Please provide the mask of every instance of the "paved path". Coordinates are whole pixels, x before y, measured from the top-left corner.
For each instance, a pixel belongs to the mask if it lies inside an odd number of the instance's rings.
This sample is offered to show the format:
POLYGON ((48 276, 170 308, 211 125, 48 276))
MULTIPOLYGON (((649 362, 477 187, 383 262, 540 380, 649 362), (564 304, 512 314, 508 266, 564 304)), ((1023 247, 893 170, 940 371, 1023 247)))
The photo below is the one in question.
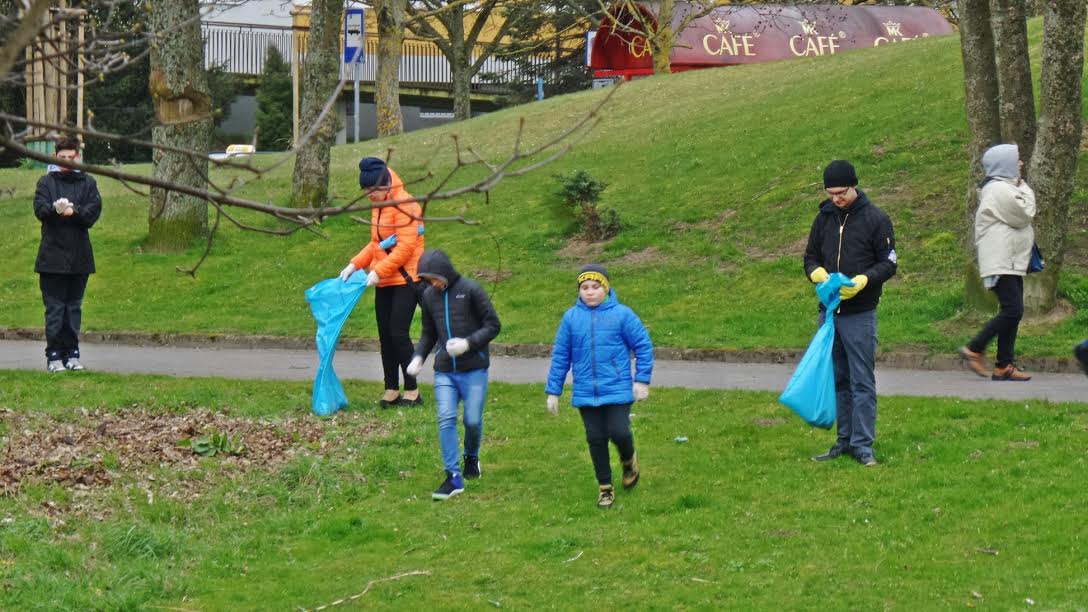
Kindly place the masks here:
MULTIPOLYGON (((137 346, 102 344, 84 344, 81 348, 85 365, 96 371, 158 374, 189 377, 218 377, 251 379, 311 380, 317 367, 316 352, 305 350, 264 349, 227 349, 137 346)), ((1028 383, 992 382, 964 371, 930 371, 877 368, 878 393, 888 395, 963 397, 967 399, 992 398, 1014 400, 1035 399, 1088 402, 1088 376, 1069 374, 1039 373, 1028 383)), ((774 364, 746 364, 659 360, 655 363, 654 386, 700 389, 739 389, 781 391, 794 367, 774 364)), ((549 359, 495 356, 492 360, 491 380, 514 383, 543 383, 549 365, 549 359)), ((42 342, 0 340, 0 369, 45 369, 42 342)), ((377 352, 338 351, 335 364, 341 377, 378 381, 382 379, 381 363, 377 352)), ((426 384, 432 381, 429 361, 420 379, 426 384)))

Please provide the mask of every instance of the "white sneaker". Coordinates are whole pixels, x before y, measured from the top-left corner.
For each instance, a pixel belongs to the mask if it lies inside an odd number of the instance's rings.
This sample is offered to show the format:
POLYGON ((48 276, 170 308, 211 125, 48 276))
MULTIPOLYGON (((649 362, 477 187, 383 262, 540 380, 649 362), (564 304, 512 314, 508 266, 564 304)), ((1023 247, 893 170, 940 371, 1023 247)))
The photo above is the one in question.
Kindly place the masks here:
POLYGON ((68 358, 63 366, 69 370, 76 371, 81 371, 85 369, 79 361, 78 358, 68 358))
POLYGON ((52 360, 48 362, 47 367, 48 372, 53 373, 64 372, 66 368, 64 364, 61 360, 52 360))

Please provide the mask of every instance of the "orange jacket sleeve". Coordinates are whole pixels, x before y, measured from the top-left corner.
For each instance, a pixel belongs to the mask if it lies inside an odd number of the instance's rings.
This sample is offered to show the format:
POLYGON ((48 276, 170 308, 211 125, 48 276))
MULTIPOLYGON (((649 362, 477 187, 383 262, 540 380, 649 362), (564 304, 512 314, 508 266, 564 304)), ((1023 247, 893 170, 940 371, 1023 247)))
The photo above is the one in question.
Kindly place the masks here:
POLYGON ((370 265, 373 259, 373 251, 376 246, 374 242, 370 241, 356 256, 351 259, 351 263, 355 265, 356 269, 364 269, 370 265))

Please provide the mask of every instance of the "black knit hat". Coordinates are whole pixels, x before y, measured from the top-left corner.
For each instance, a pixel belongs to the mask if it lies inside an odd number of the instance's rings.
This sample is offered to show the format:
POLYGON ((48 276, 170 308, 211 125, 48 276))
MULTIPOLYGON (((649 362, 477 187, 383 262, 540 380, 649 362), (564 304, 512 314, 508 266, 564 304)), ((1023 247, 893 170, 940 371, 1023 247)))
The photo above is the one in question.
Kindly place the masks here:
POLYGON ((390 175, 385 161, 376 157, 365 157, 359 161, 359 182, 362 189, 370 189, 376 187, 387 187, 390 183, 390 175))
POLYGON ((848 161, 842 160, 833 160, 825 169, 823 175, 825 188, 846 187, 857 187, 858 181, 855 169, 848 161))
POLYGON ((578 284, 580 286, 584 282, 588 280, 597 280, 603 287, 607 293, 610 289, 610 280, 606 268, 599 264, 586 264, 581 269, 578 278, 578 284))

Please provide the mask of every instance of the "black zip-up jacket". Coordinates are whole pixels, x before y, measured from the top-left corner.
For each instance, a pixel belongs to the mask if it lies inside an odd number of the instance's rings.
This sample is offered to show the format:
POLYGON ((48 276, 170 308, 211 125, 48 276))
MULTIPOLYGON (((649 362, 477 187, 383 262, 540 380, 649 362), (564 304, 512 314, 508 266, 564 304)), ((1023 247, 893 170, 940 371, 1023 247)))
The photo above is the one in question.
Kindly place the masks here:
POLYGON ((875 309, 879 303, 883 284, 896 274, 897 266, 894 232, 891 221, 885 213, 870 202, 865 193, 859 189, 855 201, 845 209, 839 209, 828 199, 820 204, 820 208, 811 228, 804 256, 804 269, 807 278, 816 268, 823 267, 830 273, 840 272, 850 278, 863 273, 869 279, 866 287, 851 299, 842 301, 838 312, 846 315, 875 309))
POLYGON ((414 351, 414 356, 425 358, 431 351, 435 350, 434 369, 441 372, 465 372, 489 367, 489 344, 500 332, 501 324, 487 293, 477 282, 463 277, 455 270, 447 255, 442 250, 426 250, 419 260, 418 273, 424 283, 430 278, 437 278, 446 282, 446 290, 439 290, 432 286, 427 287, 421 296, 422 320, 422 333, 414 351), (450 338, 465 338, 469 344, 469 351, 454 358, 446 352, 446 341, 450 338))
POLYGON ((101 198, 94 179, 84 173, 54 171, 42 176, 38 181, 33 203, 35 215, 41 222, 41 240, 35 266, 35 273, 70 274, 90 274, 95 272, 95 264, 88 229, 95 224, 101 213, 101 198), (68 217, 62 216, 55 211, 53 203, 61 197, 68 199, 73 205, 75 214, 68 217))

